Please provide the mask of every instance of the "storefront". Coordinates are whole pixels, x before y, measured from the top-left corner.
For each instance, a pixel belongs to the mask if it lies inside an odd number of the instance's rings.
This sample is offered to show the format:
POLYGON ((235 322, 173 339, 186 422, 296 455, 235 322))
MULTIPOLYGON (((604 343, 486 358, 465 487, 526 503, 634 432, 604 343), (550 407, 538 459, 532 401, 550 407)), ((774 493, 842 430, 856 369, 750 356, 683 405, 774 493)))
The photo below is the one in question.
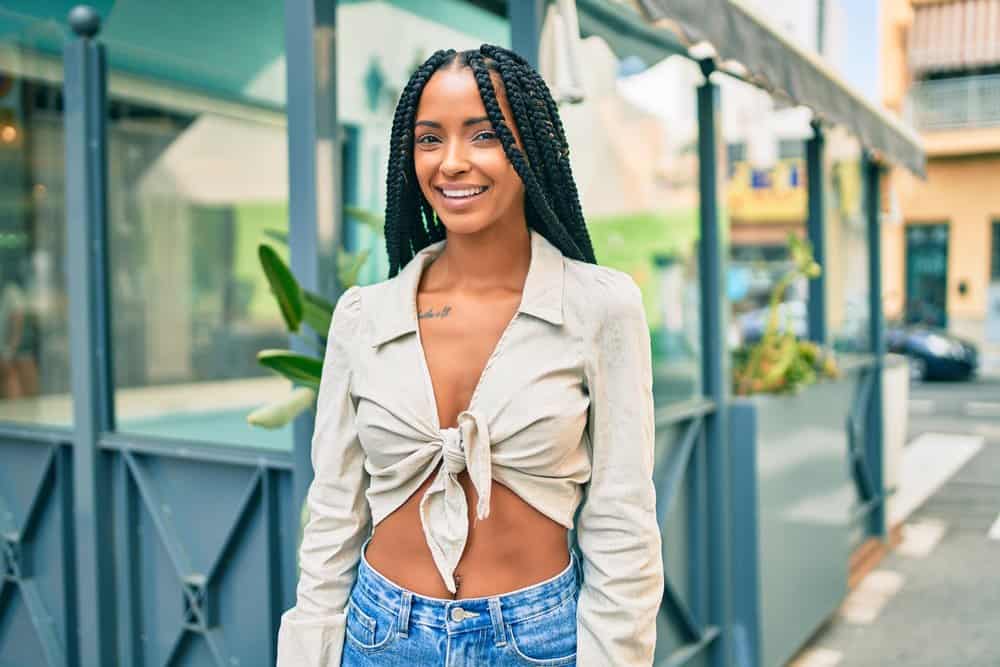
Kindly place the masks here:
MULTIPOLYGON (((17 364, 6 364, 0 394, 0 510, 6 577, 0 587, 0 610, 18 630, 0 641, 0 659, 15 664, 273 664, 278 616, 294 602, 299 508, 311 478, 309 416, 275 431, 248 426, 249 412, 288 393, 289 383, 259 366, 257 350, 287 346, 290 340, 257 259, 258 243, 268 242, 287 258, 301 283, 334 299, 340 288, 336 269, 341 252, 370 251, 357 279, 366 284, 385 278, 387 266, 379 230, 363 221, 383 211, 387 135, 396 99, 412 68, 439 47, 468 48, 487 42, 516 48, 548 73, 563 54, 543 0, 341 0, 337 2, 96 2, 98 22, 81 13, 70 28, 71 1, 14 1, 0 8, 0 309, 22 325, 17 364)), ((689 16, 687 31, 663 26, 667 3, 576 0, 581 102, 562 106, 575 174, 599 262, 630 272, 642 289, 653 342, 658 438, 657 478, 667 574, 658 656, 672 664, 734 664, 741 645, 734 627, 729 481, 729 343, 740 338, 741 300, 751 298, 754 274, 727 271, 730 241, 737 234, 735 182, 754 176, 728 167, 727 132, 737 131, 719 117, 729 95, 757 96, 769 108, 780 87, 756 76, 757 55, 745 54, 743 76, 691 45, 720 38, 689 16)), ((880 323, 869 318, 879 285, 871 271, 880 164, 897 161, 913 168, 917 148, 875 109, 862 129, 840 120, 854 108, 850 91, 838 84, 824 93, 784 91, 803 104, 808 136, 800 154, 780 163, 798 207, 807 206, 807 234, 820 242, 827 278, 803 297, 808 335, 860 354, 877 372, 881 358, 880 323)), ((862 443, 876 467, 880 440, 875 427, 862 443)), ((879 535, 878 502, 861 529, 879 535)), ((750 207, 740 213, 766 231, 767 218, 750 207)), ((310 343, 296 336, 292 347, 308 351, 310 343)))

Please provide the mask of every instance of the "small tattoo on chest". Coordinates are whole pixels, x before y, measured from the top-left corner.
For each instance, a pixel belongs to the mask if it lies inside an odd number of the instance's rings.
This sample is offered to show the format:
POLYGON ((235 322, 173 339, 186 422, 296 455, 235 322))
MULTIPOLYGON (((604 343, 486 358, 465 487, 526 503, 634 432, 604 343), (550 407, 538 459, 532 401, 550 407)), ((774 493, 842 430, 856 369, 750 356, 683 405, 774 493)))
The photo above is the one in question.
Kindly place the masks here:
POLYGON ((446 305, 439 311, 435 312, 433 309, 429 308, 424 312, 418 314, 418 319, 437 318, 443 318, 448 316, 452 309, 451 306, 446 305))

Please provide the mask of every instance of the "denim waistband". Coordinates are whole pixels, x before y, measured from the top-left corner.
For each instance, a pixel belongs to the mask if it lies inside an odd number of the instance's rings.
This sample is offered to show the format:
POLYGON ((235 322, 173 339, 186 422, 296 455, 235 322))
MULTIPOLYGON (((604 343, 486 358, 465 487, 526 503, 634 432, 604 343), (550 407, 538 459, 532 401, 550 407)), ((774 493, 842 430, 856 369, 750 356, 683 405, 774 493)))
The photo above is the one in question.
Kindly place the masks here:
POLYGON ((491 627, 496 628, 498 623, 519 621, 533 617, 556 607, 577 594, 582 576, 579 557, 570 547, 570 562, 563 571, 544 581, 510 592, 488 596, 454 599, 423 596, 395 584, 373 568, 364 556, 370 536, 363 545, 355 586, 356 591, 389 613, 400 617, 404 626, 401 630, 405 633, 405 623, 413 622, 432 627, 445 628, 452 634, 491 627))

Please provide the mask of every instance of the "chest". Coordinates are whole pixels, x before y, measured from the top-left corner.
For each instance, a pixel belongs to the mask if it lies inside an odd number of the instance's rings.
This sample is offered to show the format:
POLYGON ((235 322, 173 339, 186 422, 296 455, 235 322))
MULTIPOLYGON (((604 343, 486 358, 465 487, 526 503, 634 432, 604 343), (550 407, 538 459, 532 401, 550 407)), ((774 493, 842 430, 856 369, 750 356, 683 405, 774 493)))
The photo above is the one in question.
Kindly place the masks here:
MULTIPOLYGON (((585 386, 585 347, 574 330, 516 311, 513 302, 507 309, 496 308, 494 312, 480 312, 467 323, 447 323, 448 317, 418 319, 416 331, 378 345, 361 347, 353 385, 359 435, 367 456, 375 463, 387 465, 412 455, 417 448, 440 439, 439 429, 455 425, 460 411, 471 410, 487 423, 493 453, 514 457, 519 464, 530 465, 537 460, 557 460, 578 445, 586 421, 590 395, 585 386)), ((426 313, 429 307, 419 302, 420 313, 426 313)))
POLYGON ((448 298, 418 296, 418 353, 422 354, 424 366, 439 424, 443 427, 454 426, 459 413, 470 406, 488 366, 501 351, 506 332, 513 326, 520 301, 518 293, 487 300, 471 300, 452 297, 448 298))

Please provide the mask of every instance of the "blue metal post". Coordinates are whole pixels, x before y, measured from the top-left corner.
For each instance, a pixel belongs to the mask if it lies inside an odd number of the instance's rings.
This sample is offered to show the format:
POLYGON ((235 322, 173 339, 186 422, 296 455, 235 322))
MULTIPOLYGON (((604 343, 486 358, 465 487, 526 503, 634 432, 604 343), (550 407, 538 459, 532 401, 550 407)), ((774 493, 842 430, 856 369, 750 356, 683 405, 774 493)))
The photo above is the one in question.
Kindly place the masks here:
POLYGON ((824 169, 823 158, 825 141, 822 127, 815 120, 812 124, 814 134, 806 143, 808 203, 807 238, 812 244, 815 258, 823 270, 820 276, 808 282, 808 333, 810 339, 821 344, 826 344, 828 339, 826 311, 825 218, 824 183, 824 169))
POLYGON ((66 251, 68 275, 71 382, 74 405, 73 454, 74 524, 77 565, 78 624, 75 629, 81 665, 110 665, 116 663, 115 581, 113 571, 109 461, 97 446, 101 434, 113 429, 114 422, 108 279, 106 120, 106 63, 103 47, 95 40, 100 28, 100 16, 91 7, 81 6, 72 9, 68 18, 73 34, 64 47, 64 113, 65 131, 66 251))
POLYGON ((539 55, 539 47, 545 9, 547 5, 546 0, 511 0, 507 3, 508 9, 508 17, 510 25, 512 50, 527 60, 537 70, 539 55))
POLYGON ((729 487, 727 420, 728 380, 729 365, 725 334, 726 326, 725 236, 719 212, 719 185, 721 178, 719 115, 719 88, 710 78, 714 68, 710 61, 702 61, 702 70, 706 79, 697 91, 700 207, 700 232, 699 255, 701 310, 701 356, 703 392, 716 406, 714 412, 706 417, 708 533, 709 543, 708 568, 702 568, 711 578, 708 609, 710 621, 719 626, 720 636, 710 649, 710 662, 713 667, 721 667, 732 664, 731 609, 730 590, 728 497, 729 487))
POLYGON ((885 353, 884 318, 882 302, 880 204, 881 167, 866 151, 863 160, 863 170, 865 182, 865 206, 869 255, 869 333, 872 353, 874 357, 872 395, 866 441, 866 458, 874 487, 875 497, 880 499, 872 508, 868 516, 868 535, 881 536, 886 534, 885 494, 883 470, 884 410, 883 401, 883 374, 885 353))
MULTIPOLYGON (((333 238, 325 250, 333 257, 340 242, 341 203, 339 199, 339 182, 340 152, 336 110, 335 17, 336 3, 322 0, 288 0, 285 4, 285 36, 287 71, 287 118, 289 162, 289 234, 290 266, 299 283, 305 288, 336 297, 338 287, 333 276, 321 276, 319 268, 321 241, 318 229, 321 223, 331 229, 333 238), (336 220, 319 220, 319 211, 331 211, 336 220)), ((311 459, 311 442, 314 425, 313 415, 308 411, 298 417, 293 424, 293 471, 292 512, 284 517, 290 524, 287 534, 296 536, 294 541, 286 542, 282 570, 286 577, 283 589, 283 607, 294 604, 294 583, 297 577, 295 548, 300 534, 300 511, 313 478, 311 459)), ((290 343, 293 350, 314 356, 316 350, 294 334, 290 343)))

